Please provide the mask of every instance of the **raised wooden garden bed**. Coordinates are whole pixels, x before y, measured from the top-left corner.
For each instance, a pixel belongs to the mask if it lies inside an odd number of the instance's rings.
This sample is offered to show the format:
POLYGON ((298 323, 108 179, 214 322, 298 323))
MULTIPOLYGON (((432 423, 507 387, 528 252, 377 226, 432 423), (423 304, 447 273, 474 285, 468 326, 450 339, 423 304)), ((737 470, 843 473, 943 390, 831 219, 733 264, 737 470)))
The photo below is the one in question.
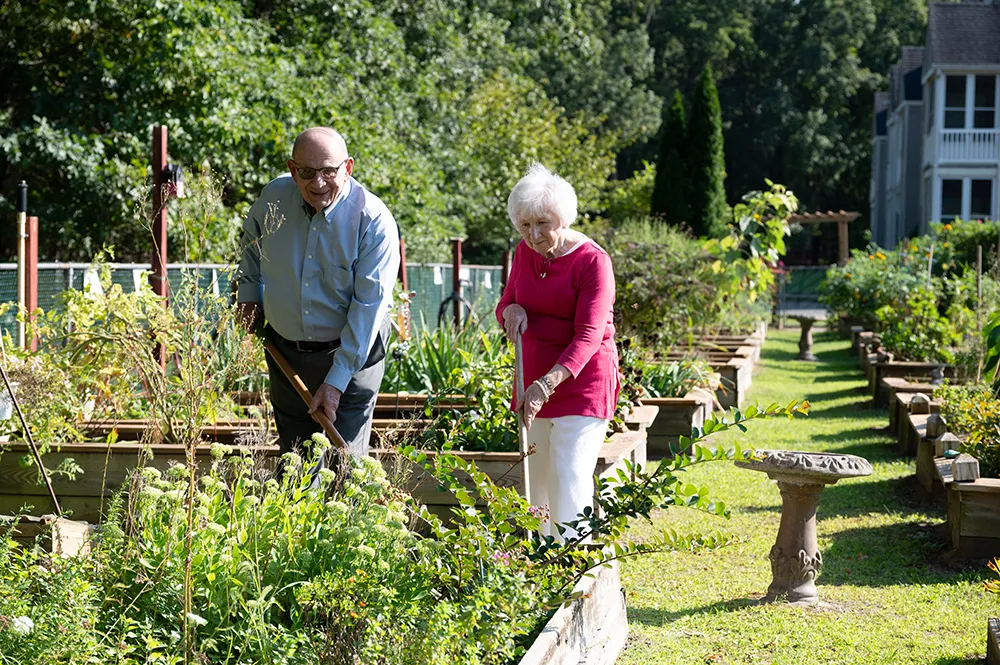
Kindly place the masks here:
MULTIPOLYGON (((390 475, 406 477, 405 486, 412 495, 435 513, 447 514, 448 508, 458 504, 454 495, 444 489, 422 469, 399 455, 395 449, 377 448, 371 450, 371 455, 380 460, 390 475)), ((617 477, 618 470, 626 470, 626 461, 636 464, 646 465, 646 431, 630 431, 612 435, 604 444, 600 452, 595 470, 596 475, 609 478, 617 477)), ((475 462, 478 469, 486 474, 499 486, 515 488, 523 497, 525 493, 524 463, 519 452, 506 452, 450 451, 463 459, 475 462)), ((434 456, 434 451, 426 451, 429 458, 434 456)), ((468 486, 472 487, 471 479, 464 479, 468 486)))
MULTIPOLYGON (((100 522, 103 513, 108 507, 108 499, 125 481, 131 471, 141 465, 166 470, 172 463, 185 463, 185 452, 183 446, 156 444, 149 445, 119 442, 114 444, 92 443, 68 443, 54 448, 43 457, 47 468, 55 468, 66 458, 72 458, 83 471, 74 481, 58 475, 52 478, 53 488, 64 511, 71 511, 72 519, 92 523, 100 522)), ((26 514, 37 515, 52 514, 55 508, 43 483, 38 483, 38 470, 33 466, 24 469, 19 462, 22 457, 30 454, 26 444, 8 443, 3 446, 4 452, 0 457, 0 478, 5 479, 0 485, 0 514, 11 515, 20 514, 25 503, 35 506, 26 514)), ((253 454, 262 458, 266 464, 273 464, 279 451, 277 445, 253 449, 253 454)), ((199 468, 207 471, 211 464, 210 448, 208 444, 197 447, 196 458, 199 468)))
MULTIPOLYGON (((752 358, 748 355, 720 354, 710 354, 706 359, 712 370, 720 375, 722 384, 716 392, 716 398, 722 408, 741 407, 744 402, 751 383, 754 365, 752 358)), ((682 360, 683 356, 673 356, 668 353, 667 360, 682 360)))
POLYGON ((628 634, 626 610, 617 562, 613 562, 608 566, 594 569, 574 587, 574 592, 580 594, 578 598, 554 613, 518 665, 613 665, 624 647, 628 634))
POLYGON ((957 369, 953 366, 939 363, 911 362, 899 362, 895 361, 883 362, 870 363, 869 384, 872 394, 874 408, 886 408, 889 404, 890 393, 888 385, 883 383, 883 379, 891 377, 910 379, 929 379, 932 372, 939 369, 945 377, 955 378, 957 369))
MULTIPOLYGON (((17 519, 11 536, 16 544, 27 547, 37 544, 46 551, 69 556, 90 553, 90 538, 94 531, 94 527, 84 522, 70 520, 50 514, 39 517, 31 516, 22 516, 17 519)), ((15 518, 0 515, 0 532, 5 534, 15 518)))
POLYGON ((713 410, 713 395, 706 390, 690 391, 684 398, 645 398, 641 400, 643 404, 658 407, 656 418, 648 429, 647 451, 650 458, 659 458, 678 452, 677 446, 680 436, 690 436, 693 427, 702 427, 706 419, 713 410))
POLYGON ((972 559, 1000 557, 1000 479, 979 477, 978 461, 965 453, 954 459, 947 459, 940 454, 947 448, 956 448, 962 436, 944 432, 937 436, 926 436, 928 415, 910 415, 909 419, 920 438, 917 443, 916 473, 922 487, 933 497, 947 502, 949 532, 953 551, 958 557, 972 559))
MULTIPOLYGON (((890 397, 888 402, 889 418, 889 428, 891 432, 898 435, 900 431, 900 424, 904 422, 911 410, 910 406, 916 393, 930 397, 936 387, 926 383, 916 383, 899 378, 888 378, 883 380, 888 388, 890 397)), ((940 409, 940 401, 931 399, 929 409, 929 413, 937 413, 940 409)))
POLYGON ((969 482, 950 482, 946 485, 948 497, 948 522, 951 535, 953 549, 959 557, 974 559, 1000 557, 1000 479, 990 478, 980 478, 969 482))

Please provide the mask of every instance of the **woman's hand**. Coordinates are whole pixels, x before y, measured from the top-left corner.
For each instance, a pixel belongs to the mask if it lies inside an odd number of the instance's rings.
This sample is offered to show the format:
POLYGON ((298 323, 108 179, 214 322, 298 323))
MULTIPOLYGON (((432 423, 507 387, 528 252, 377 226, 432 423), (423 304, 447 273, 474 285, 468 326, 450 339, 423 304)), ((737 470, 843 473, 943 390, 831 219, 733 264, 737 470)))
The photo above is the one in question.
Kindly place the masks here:
POLYGON ((527 314, 522 306, 515 304, 510 304, 503 311, 504 328, 506 336, 511 342, 515 341, 517 334, 523 334, 527 327, 527 314))
POLYGON ((546 397, 540 386, 535 383, 531 383, 526 389, 523 395, 516 406, 516 410, 522 413, 526 429, 530 429, 532 422, 546 401, 546 397))

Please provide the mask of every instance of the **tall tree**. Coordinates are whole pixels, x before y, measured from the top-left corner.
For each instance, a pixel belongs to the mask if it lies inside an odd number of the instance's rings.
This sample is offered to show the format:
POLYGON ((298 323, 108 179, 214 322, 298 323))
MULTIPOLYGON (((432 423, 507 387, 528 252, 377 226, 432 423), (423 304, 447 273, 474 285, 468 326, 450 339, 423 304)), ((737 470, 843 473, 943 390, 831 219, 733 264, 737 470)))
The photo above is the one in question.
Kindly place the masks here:
POLYGON ((717 235, 725 228, 727 209, 724 181, 726 172, 723 142, 721 110, 718 93, 713 79, 711 66, 707 63, 702 72, 692 105, 688 134, 686 161, 690 169, 690 196, 691 216, 690 223, 696 235, 717 235))
POLYGON ((683 97, 680 90, 676 90, 661 127, 660 149, 657 163, 656 176, 651 205, 651 214, 661 217, 668 223, 675 225, 690 221, 692 217, 688 198, 690 193, 689 172, 684 149, 687 142, 687 125, 683 97))

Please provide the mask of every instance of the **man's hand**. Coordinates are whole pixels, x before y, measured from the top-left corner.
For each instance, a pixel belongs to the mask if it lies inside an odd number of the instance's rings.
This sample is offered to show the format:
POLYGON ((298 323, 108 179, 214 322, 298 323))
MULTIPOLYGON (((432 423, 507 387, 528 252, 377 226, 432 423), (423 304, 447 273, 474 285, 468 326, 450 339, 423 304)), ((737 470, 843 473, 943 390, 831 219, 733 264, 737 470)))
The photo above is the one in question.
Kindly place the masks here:
POLYGON ((530 430, 531 425, 534 419, 546 401, 545 395, 542 390, 536 383, 531 383, 525 390, 524 394, 518 402, 516 406, 516 411, 521 411, 526 428, 530 430))
POLYGON ((518 333, 523 334, 527 327, 527 314, 522 306, 515 304, 511 304, 504 309, 502 315, 505 333, 508 339, 513 342, 518 333))
POLYGON ((323 410, 331 422, 335 422, 336 418, 336 413, 342 394, 340 390, 324 382, 319 388, 314 395, 308 411, 309 415, 313 415, 316 411, 323 410))
POLYGON ((239 323, 246 333, 252 335, 255 331, 256 325, 264 320, 263 304, 259 302, 238 302, 236 308, 236 317, 239 323))

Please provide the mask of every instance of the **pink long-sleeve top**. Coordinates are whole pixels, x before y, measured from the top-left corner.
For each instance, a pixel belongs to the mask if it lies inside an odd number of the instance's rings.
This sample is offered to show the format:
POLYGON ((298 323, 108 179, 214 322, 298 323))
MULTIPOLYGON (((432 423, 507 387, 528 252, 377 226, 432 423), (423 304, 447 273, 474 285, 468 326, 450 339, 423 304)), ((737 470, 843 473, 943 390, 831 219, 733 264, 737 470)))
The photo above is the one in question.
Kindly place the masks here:
POLYGON ((549 418, 578 415, 609 419, 613 416, 619 392, 618 357, 614 341, 613 306, 615 298, 615 283, 611 260, 606 251, 590 239, 585 239, 567 254, 548 260, 521 241, 516 248, 508 281, 496 310, 497 319, 503 325, 503 310, 515 303, 523 307, 527 315, 527 328, 522 337, 523 358, 526 387, 549 371, 557 363, 567 368, 572 376, 557 387, 549 401, 540 410, 538 417, 549 418))

